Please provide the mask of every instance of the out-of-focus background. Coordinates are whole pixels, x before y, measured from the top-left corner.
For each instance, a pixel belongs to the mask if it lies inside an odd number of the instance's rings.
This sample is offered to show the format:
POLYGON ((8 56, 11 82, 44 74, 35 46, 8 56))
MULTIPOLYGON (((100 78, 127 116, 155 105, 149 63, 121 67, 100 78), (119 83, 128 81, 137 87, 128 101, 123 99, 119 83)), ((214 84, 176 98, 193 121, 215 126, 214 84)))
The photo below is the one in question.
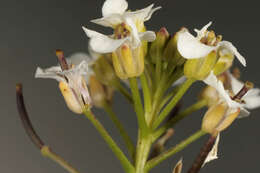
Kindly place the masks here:
MULTIPOLYGON (((23 82, 26 105, 32 121, 37 131, 45 142, 82 172, 86 173, 123 172, 122 168, 110 150, 88 120, 81 116, 75 115, 68 110, 54 80, 34 79, 34 73, 37 66, 48 67, 57 64, 55 49, 64 49, 66 56, 79 51, 86 52, 88 40, 81 28, 82 25, 107 33, 111 33, 110 29, 105 29, 89 22, 92 19, 100 17, 103 0, 75 0, 71 1, 57 0, 2 0, 0 4, 0 52, 1 60, 0 77, 1 81, 0 100, 0 162, 1 172, 10 173, 36 172, 41 173, 49 172, 62 173, 67 172, 51 161, 41 156, 39 152, 32 144, 26 135, 18 117, 15 101, 15 83, 23 82)), ((172 35, 183 25, 191 30, 202 27, 210 21, 214 21, 212 28, 218 34, 222 34, 225 40, 231 41, 247 59, 248 68, 243 68, 242 79, 254 82, 256 86, 260 86, 259 71, 259 54, 260 26, 258 16, 260 16, 259 5, 257 1, 217 0, 219 1, 199 0, 194 1, 188 0, 129 0, 130 9, 141 9, 153 3, 164 8, 154 14, 151 20, 146 23, 149 30, 158 30, 164 25, 172 35)), ((259 134, 260 110, 254 110, 250 117, 238 120, 227 130, 221 134, 221 139, 219 147, 219 159, 208 164, 202 169, 202 173, 234 172, 239 173, 260 171, 259 164, 260 143, 259 134)), ((155 168, 152 173, 161 172, 170 173, 178 160, 183 156, 184 164, 184 173, 191 164, 206 138, 203 138, 155 168)), ((120 94, 116 94, 114 105, 116 111, 132 137, 136 137, 136 119, 131 108, 120 94)), ((176 133, 167 146, 172 146, 188 136, 199 128, 202 117, 205 109, 186 119, 176 127, 176 133)), ((123 145, 116 130, 102 110, 95 110, 98 117, 123 149, 123 145)), ((202 84, 196 84, 186 95, 187 101, 184 105, 188 105, 196 100, 197 93, 202 84)), ((242 68, 243 67, 237 63, 235 64, 242 68)))

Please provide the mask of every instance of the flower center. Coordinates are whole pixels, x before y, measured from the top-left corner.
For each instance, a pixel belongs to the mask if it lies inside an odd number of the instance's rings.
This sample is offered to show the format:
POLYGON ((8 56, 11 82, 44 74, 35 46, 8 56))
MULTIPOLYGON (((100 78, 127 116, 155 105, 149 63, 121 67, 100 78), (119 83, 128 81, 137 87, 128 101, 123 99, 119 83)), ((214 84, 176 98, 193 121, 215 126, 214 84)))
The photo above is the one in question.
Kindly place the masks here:
POLYGON ((126 37, 130 35, 131 31, 130 27, 128 26, 124 23, 117 25, 114 31, 115 38, 117 39, 121 39, 126 37))
POLYGON ((222 40, 222 36, 220 35, 216 36, 216 35, 214 31, 205 31, 205 33, 204 38, 203 36, 200 40, 200 42, 209 46, 215 46, 222 40))

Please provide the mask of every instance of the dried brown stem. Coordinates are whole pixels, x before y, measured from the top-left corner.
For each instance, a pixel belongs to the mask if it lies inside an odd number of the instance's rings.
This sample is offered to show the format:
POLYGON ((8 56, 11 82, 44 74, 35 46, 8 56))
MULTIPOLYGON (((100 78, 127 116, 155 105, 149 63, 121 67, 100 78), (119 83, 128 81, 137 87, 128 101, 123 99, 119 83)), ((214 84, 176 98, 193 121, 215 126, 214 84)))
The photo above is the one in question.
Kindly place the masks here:
POLYGON ((195 160, 190 168, 187 173, 198 173, 206 159, 209 153, 212 149, 214 145, 216 138, 216 136, 210 136, 210 137, 206 143, 205 143, 196 159, 195 160))
POLYGON ((22 86, 21 84, 17 84, 16 87, 16 93, 17 107, 22 123, 27 134, 36 147, 40 149, 41 150, 44 145, 43 141, 40 138, 36 133, 29 118, 28 114, 25 107, 22 90, 22 86))

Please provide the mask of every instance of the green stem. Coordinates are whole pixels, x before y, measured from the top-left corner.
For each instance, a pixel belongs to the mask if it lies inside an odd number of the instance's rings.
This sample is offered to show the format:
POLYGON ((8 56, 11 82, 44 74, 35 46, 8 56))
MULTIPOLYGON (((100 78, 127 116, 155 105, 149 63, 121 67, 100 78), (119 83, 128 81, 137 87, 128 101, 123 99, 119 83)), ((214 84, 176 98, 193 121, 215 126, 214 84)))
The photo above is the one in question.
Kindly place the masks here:
POLYGON ((162 64, 161 57, 157 57, 156 60, 156 69, 155 76, 156 86, 158 86, 160 80, 162 68, 162 64))
POLYGON ((148 130, 147 124, 145 119, 143 107, 141 97, 140 97, 138 85, 137 80, 136 78, 129 78, 130 85, 133 97, 134 105, 137 116, 138 121, 138 125, 140 129, 141 135, 142 136, 147 134, 148 130))
POLYGON ((145 166, 149 155, 152 142, 151 143, 151 138, 149 135, 145 137, 140 139, 139 143, 138 144, 136 158, 136 165, 135 163, 136 172, 134 173, 145 173, 145 166))
POLYGON ((143 91, 144 99, 144 104, 145 112, 149 112, 151 109, 152 104, 151 101, 151 91, 148 85, 148 82, 144 73, 140 76, 140 78, 141 82, 143 91))
POLYGON ((114 153, 117 157, 121 163, 125 171, 125 172, 130 173, 134 172, 134 168, 130 161, 127 158, 108 133, 103 126, 96 118, 93 114, 89 109, 85 109, 83 112, 87 118, 88 118, 98 131, 100 134, 104 139, 114 153))
POLYGON ((46 146, 43 146, 41 149, 41 151, 42 155, 49 158, 60 165, 62 167, 70 173, 79 173, 79 171, 78 171, 74 168, 67 162, 61 157, 50 150, 50 148, 46 146))
POLYGON ((111 105, 107 104, 105 104, 104 107, 105 110, 108 114, 110 118, 113 122, 117 128, 125 143, 129 153, 133 160, 134 160, 135 156, 135 148, 134 144, 131 139, 130 137, 124 128, 122 124, 115 114, 113 110, 112 109, 111 105))
POLYGON ((166 123, 166 124, 161 127, 155 132, 153 136, 154 140, 158 139, 163 133, 165 133, 168 128, 172 127, 181 120, 190 115, 194 112, 197 111, 205 106, 206 106, 207 102, 206 100, 200 100, 198 101, 194 104, 187 108, 183 111, 175 116, 167 122, 166 123))
POLYGON ((201 130, 199 130, 189 137, 181 142, 182 143, 177 144, 176 146, 171 148, 165 152, 149 161, 147 163, 145 167, 146 172, 147 172, 154 167, 171 156, 177 153, 182 150, 190 144, 206 134, 206 132, 204 132, 201 130))
POLYGON ((158 118, 155 121, 153 125, 153 129, 156 129, 167 116, 170 112, 176 105, 186 92, 188 89, 195 81, 194 79, 188 79, 182 84, 181 84, 180 88, 176 94, 169 103, 160 114, 158 118))
POLYGON ((124 88, 120 82, 118 82, 115 86, 118 91, 132 104, 133 104, 133 100, 131 95, 127 90, 125 87, 124 88))

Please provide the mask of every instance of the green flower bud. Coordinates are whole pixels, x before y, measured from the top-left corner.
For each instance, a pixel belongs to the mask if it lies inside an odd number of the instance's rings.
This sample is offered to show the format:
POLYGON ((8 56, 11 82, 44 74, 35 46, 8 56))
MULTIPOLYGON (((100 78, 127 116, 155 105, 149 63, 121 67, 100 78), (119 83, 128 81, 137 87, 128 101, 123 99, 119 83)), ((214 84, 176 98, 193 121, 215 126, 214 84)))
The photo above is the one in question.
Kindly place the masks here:
POLYGON ((165 27, 161 28, 159 32, 157 32, 156 36, 156 40, 153 42, 152 43, 150 49, 150 56, 152 60, 152 61, 154 64, 158 61, 155 60, 158 58, 162 59, 163 57, 163 52, 166 45, 167 40, 168 42, 169 34, 165 27))
POLYGON ((164 52, 164 56, 165 60, 171 64, 171 65, 176 66, 181 66, 186 61, 180 54, 177 49, 178 31, 169 41, 166 46, 164 52))

